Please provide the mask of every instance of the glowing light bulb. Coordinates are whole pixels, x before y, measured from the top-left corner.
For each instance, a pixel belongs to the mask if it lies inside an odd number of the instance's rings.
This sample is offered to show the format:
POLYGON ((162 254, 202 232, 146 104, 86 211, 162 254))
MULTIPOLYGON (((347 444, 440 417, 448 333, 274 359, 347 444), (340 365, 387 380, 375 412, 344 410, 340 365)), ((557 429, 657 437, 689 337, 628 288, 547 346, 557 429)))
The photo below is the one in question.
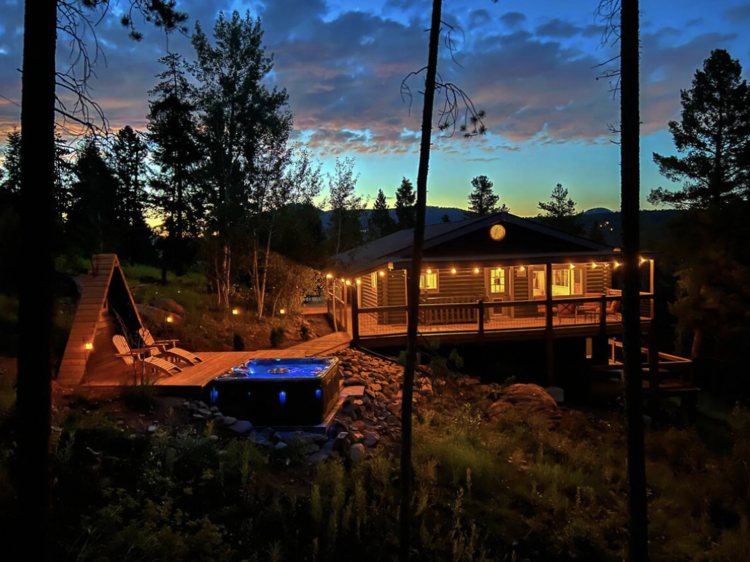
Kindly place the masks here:
POLYGON ((457 272, 456 268, 452 268, 451 271, 452 274, 456 274, 457 272))
POLYGON ((334 276, 330 273, 327 273, 326 276, 327 279, 330 279, 334 276))
POLYGON ((595 262, 593 263, 592 264, 592 269, 596 269, 597 267, 597 263, 595 262))
POLYGON ((167 316, 166 321, 167 323, 171 323, 173 322, 173 318, 170 314, 170 316, 167 316))
POLYGON ((647 260, 645 258, 641 257, 640 259, 640 263, 641 265, 645 263, 647 260))
POLYGON ((614 263, 614 268, 617 269, 620 265, 620 263, 616 261, 614 263))
POLYGON ((379 277, 384 277, 385 276, 385 272, 383 270, 379 271, 379 277))
POLYGON ((356 281, 356 283, 357 285, 361 285, 361 279, 357 278, 356 281))
POLYGON ((575 265, 573 264, 569 264, 569 268, 572 269, 576 268, 575 267, 575 265))
POLYGON ((432 273, 432 269, 428 268, 427 270, 427 274, 431 274, 432 273))
POLYGON ((93 343, 91 342, 86 342, 84 347, 85 347, 86 350, 92 350, 93 348, 93 343))
POLYGON ((240 310, 237 308, 233 308, 232 311, 232 315, 236 315, 235 316, 240 314, 240 310))
POLYGON ((474 273, 477 274, 479 273, 479 268, 474 268, 474 273))
POLYGON ((526 268, 524 267, 526 266, 520 266, 519 271, 524 272, 526 268))
POLYGON ((350 280, 346 280, 345 283, 347 286, 351 285, 351 281, 350 280))
POLYGON ((287 312, 286 311, 284 308, 281 308, 279 311, 280 314, 283 315, 287 312))

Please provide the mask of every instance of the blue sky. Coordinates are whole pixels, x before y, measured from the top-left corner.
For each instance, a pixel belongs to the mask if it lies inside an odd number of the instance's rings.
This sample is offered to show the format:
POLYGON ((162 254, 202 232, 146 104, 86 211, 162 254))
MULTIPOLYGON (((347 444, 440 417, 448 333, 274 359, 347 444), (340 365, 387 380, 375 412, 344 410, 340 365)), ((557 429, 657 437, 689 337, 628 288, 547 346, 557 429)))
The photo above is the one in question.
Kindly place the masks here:
MULTIPOLYGON (((429 185, 429 204, 464 207, 472 176, 489 175, 503 201, 520 215, 536 214, 537 201, 546 199, 554 184, 562 182, 582 209, 600 206, 619 207, 619 154, 606 125, 617 123, 618 104, 608 92, 608 82, 596 79, 595 65, 611 56, 611 50, 600 45, 600 27, 593 14, 598 0, 537 0, 533 1, 445 0, 445 20, 465 31, 456 54, 460 67, 441 52, 440 69, 446 78, 458 83, 487 114, 488 135, 478 139, 438 138, 434 144, 429 185)), ((329 171, 336 156, 355 156, 361 193, 374 195, 380 187, 391 197, 403 176, 416 178, 420 98, 410 116, 398 93, 402 77, 425 63, 430 2, 423 0, 287 0, 203 2, 192 0, 177 2, 190 16, 190 28, 198 21, 208 30, 219 10, 248 10, 262 19, 268 50, 275 53, 274 83, 288 89, 297 133, 319 156, 329 171)), ((642 0, 642 36, 642 182, 644 199, 650 189, 666 184, 651 161, 652 152, 673 152, 666 123, 679 115, 679 89, 689 87, 694 73, 713 48, 726 48, 750 70, 750 1, 683 1, 679 3, 642 0)), ((158 58, 165 53, 165 36, 146 27, 143 42, 130 42, 115 17, 107 17, 97 30, 107 61, 99 60, 93 94, 105 108, 112 127, 130 125, 143 129, 147 110, 147 92, 154 84, 158 58)), ((23 4, 17 0, 0 0, 0 47, 0 95, 19 101, 23 4)), ((18 108, 0 97, 0 130, 7 130, 18 122, 18 108)), ((190 59, 193 52, 186 37, 172 37, 170 47, 190 59)), ((66 63, 65 41, 60 39, 59 64, 66 63)))

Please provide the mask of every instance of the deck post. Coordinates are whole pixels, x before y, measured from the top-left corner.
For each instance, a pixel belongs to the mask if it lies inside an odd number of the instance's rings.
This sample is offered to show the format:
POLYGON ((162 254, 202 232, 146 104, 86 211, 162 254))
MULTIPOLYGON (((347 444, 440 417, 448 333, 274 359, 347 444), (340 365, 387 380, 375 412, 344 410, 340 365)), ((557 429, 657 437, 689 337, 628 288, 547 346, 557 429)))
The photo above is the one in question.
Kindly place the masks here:
POLYGON ((554 356, 553 321, 552 296, 552 264, 549 262, 545 264, 545 291, 546 295, 545 306, 545 345, 546 359, 547 381, 548 386, 552 386, 555 381, 554 356))
POLYGON ((478 316, 478 331, 480 340, 484 338, 485 322, 485 304, 483 299, 479 299, 477 302, 478 316))
POLYGON ((656 416, 660 409, 660 379, 661 375, 659 363, 658 336, 657 323, 655 311, 655 302, 657 289, 655 283, 655 274, 654 261, 650 259, 650 312, 651 314, 648 337, 648 366, 649 388, 649 407, 652 416, 656 416))
POLYGON ((357 292, 356 285, 351 287, 353 292, 351 300, 351 327, 352 341, 355 345, 359 343, 359 305, 357 292))

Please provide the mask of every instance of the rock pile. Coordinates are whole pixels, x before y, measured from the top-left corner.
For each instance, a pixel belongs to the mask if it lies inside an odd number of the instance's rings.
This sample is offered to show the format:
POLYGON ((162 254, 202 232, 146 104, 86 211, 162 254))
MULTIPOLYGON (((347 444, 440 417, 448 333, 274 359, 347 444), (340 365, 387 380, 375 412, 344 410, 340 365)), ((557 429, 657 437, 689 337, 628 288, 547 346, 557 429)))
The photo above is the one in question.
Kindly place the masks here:
POLYGON ((534 414, 544 416, 553 421, 559 421, 562 416, 557 404, 550 394, 541 387, 534 384, 514 384, 503 388, 500 392, 497 400, 490 405, 487 410, 487 415, 490 419, 495 420, 504 413, 513 410, 525 414, 534 414))
MULTIPOLYGON (((209 407, 202 401, 186 401, 184 405, 196 420, 214 419, 217 427, 225 427, 230 434, 245 436, 256 444, 277 454, 297 455, 313 465, 331 456, 345 456, 355 460, 364 456, 377 447, 397 445, 400 437, 403 368, 397 364, 357 350, 348 349, 338 353, 343 382, 342 396, 343 400, 326 434, 297 431, 277 431, 272 428, 264 428, 260 432, 248 421, 223 416, 216 407, 209 407)), ((433 393, 432 382, 418 372, 415 382, 414 402, 416 407, 426 402, 433 393)))

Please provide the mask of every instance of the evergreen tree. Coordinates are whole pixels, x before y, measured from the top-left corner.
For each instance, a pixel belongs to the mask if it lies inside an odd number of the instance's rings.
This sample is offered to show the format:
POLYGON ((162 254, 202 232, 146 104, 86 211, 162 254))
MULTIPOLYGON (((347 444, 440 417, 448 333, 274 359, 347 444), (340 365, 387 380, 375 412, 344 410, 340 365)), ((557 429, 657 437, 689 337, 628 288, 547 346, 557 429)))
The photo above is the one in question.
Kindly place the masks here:
POLYGON ((331 216, 329 228, 329 238, 333 243, 334 253, 339 253, 360 245, 362 241, 362 230, 360 219, 363 198, 356 195, 356 186, 359 175, 354 173, 354 158, 348 158, 340 159, 336 158, 335 173, 328 176, 329 190, 329 203, 331 211, 331 216))
POLYGON ((387 199, 381 188, 374 203, 373 208, 368 218, 368 234, 371 239, 376 239, 390 234, 395 231, 396 223, 390 214, 390 210, 387 204, 387 199))
POLYGON ((654 153, 654 160, 663 175, 669 180, 683 183, 682 191, 672 191, 661 188, 652 191, 648 200, 656 205, 665 204, 681 209, 705 209, 711 207, 720 208, 742 197, 746 198, 750 189, 750 89, 746 81, 742 79, 742 68, 738 60, 732 58, 726 50, 716 49, 704 62, 703 69, 696 71, 691 89, 681 91, 682 122, 672 121, 668 125, 676 148, 684 156, 665 156, 654 153))
POLYGON ((2 151, 4 173, 2 178, 0 178, 0 192, 4 203, 15 202, 20 193, 21 181, 21 166, 20 162, 21 142, 21 131, 15 128, 6 135, 6 144, 2 151))
POLYGON ((180 275, 190 260, 187 250, 187 238, 198 236, 204 221, 205 213, 201 189, 200 168, 203 159, 195 105, 192 101, 192 88, 185 76, 185 66, 180 55, 170 53, 159 60, 167 68, 156 77, 161 81, 148 93, 153 97, 149 102, 148 138, 153 147, 153 159, 159 170, 150 183, 153 190, 153 204, 162 223, 161 228, 165 237, 161 240, 163 278, 169 265, 180 275))
POLYGON ((450 223, 451 221, 451 220, 448 214, 446 213, 442 215, 441 222, 444 223, 450 223))
POLYGON ((119 252, 127 229, 126 214, 117 179, 93 139, 87 139, 79 150, 73 169, 74 179, 71 192, 72 197, 66 229, 74 245, 85 255, 107 252, 119 252))
POLYGON ((743 350, 750 344, 750 329, 745 312, 750 308, 750 300, 746 289, 750 282, 750 254, 746 240, 750 236, 747 217, 750 213, 750 90, 742 75, 741 65, 724 50, 714 50, 695 74, 691 89, 681 92, 682 121, 669 123, 675 146, 682 156, 653 156, 662 174, 669 180, 684 183, 680 191, 671 191, 660 188, 651 192, 649 199, 654 204, 671 206, 685 210, 673 220, 665 246, 677 272, 678 288, 672 311, 678 318, 680 332, 686 342, 692 344, 691 354, 701 385, 712 384, 730 392, 749 392, 750 385, 733 375, 744 366, 743 350))
POLYGON ((499 197, 493 191, 493 183, 486 175, 482 175, 473 178, 471 182, 473 189, 468 198, 469 208, 464 214, 465 218, 470 218, 486 216, 498 212, 508 212, 511 210, 504 204, 498 208, 499 197))
POLYGON ((413 228, 415 224, 415 212, 416 193, 413 185, 411 181, 404 176, 400 185, 396 192, 396 206, 395 206, 399 229, 413 228))
POLYGON ((148 177, 148 167, 147 163, 148 149, 141 137, 129 126, 125 126, 116 134, 111 153, 111 164, 113 172, 119 184, 119 197, 121 201, 122 221, 126 229, 123 233, 123 240, 124 256, 131 261, 145 261, 150 254, 151 246, 151 231, 146 222, 144 214, 147 202, 147 195, 145 189, 148 177))
POLYGON ((579 214, 576 210, 576 203, 569 197, 567 189, 563 188, 562 184, 558 183, 552 190, 549 202, 539 202, 538 207, 542 212, 538 216, 542 223, 557 229, 568 232, 572 234, 579 235, 583 234, 583 228, 580 222, 579 214))

